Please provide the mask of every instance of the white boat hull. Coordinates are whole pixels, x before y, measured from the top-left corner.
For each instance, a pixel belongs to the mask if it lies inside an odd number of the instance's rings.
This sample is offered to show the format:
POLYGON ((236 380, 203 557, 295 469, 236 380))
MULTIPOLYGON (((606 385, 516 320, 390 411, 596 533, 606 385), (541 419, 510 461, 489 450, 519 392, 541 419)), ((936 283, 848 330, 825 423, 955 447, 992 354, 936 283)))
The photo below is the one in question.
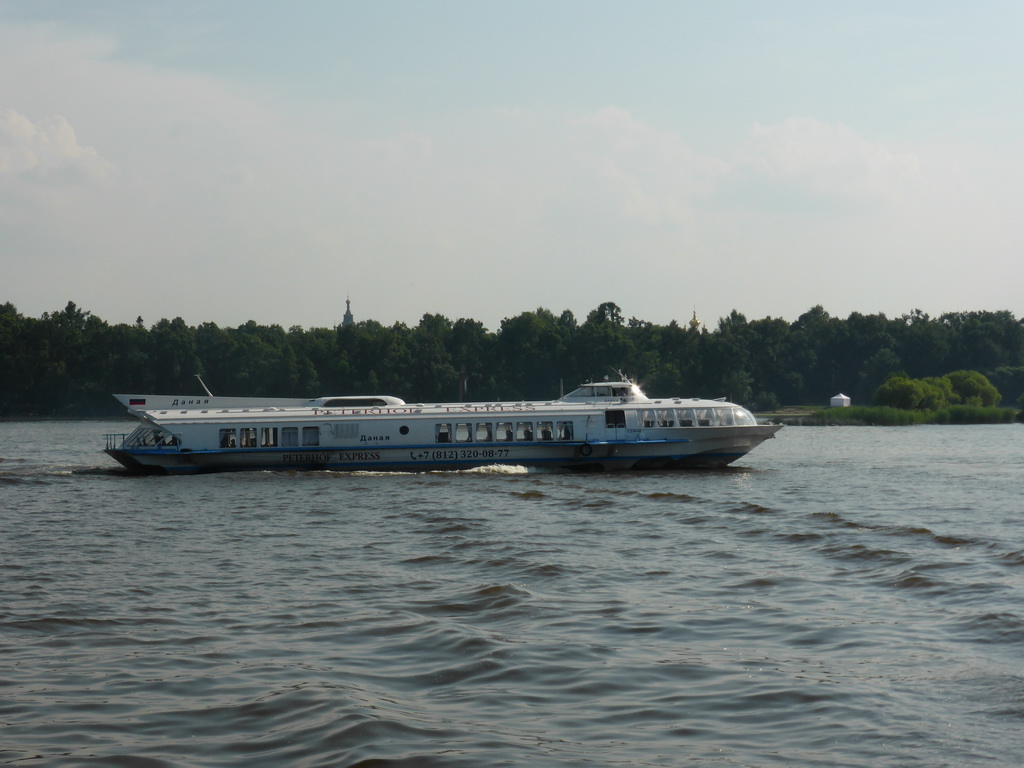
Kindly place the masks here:
POLYGON ((416 472, 462 470, 494 465, 518 466, 583 471, 652 470, 727 466, 742 457, 780 429, 780 424, 719 428, 713 436, 706 430, 692 439, 683 437, 669 440, 658 440, 499 446, 440 446, 434 445, 351 447, 327 447, 283 449, 251 449, 181 450, 175 447, 127 449, 108 448, 106 452, 128 469, 137 473, 192 474, 206 472, 243 471, 407 471, 416 472))

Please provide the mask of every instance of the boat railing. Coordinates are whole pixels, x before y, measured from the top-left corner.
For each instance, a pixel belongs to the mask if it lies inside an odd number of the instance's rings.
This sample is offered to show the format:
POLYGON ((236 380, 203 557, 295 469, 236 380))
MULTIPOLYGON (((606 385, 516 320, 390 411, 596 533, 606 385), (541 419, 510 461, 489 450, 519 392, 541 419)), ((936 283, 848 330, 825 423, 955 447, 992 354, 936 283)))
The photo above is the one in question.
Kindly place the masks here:
POLYGON ((123 448, 128 435, 125 433, 109 433, 105 435, 105 450, 117 450, 123 448))
POLYGON ((122 450, 142 448, 142 449, 176 451, 179 447, 179 442, 177 438, 162 430, 140 425, 131 434, 117 433, 105 434, 106 450, 122 450))

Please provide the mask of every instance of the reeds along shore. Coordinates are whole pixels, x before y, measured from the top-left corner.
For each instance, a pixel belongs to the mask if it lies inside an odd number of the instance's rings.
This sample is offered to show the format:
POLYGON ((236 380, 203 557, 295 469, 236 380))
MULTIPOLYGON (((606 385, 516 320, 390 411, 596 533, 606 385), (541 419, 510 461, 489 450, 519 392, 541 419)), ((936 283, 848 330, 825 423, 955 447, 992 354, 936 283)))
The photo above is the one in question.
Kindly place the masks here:
POLYGON ((1021 412, 1013 408, 963 406, 958 405, 932 411, 899 409, 889 406, 863 406, 833 407, 821 409, 805 408, 789 408, 770 414, 758 413, 759 419, 773 420, 794 426, 828 426, 832 425, 867 426, 905 426, 925 424, 1008 424, 1020 419, 1021 412))

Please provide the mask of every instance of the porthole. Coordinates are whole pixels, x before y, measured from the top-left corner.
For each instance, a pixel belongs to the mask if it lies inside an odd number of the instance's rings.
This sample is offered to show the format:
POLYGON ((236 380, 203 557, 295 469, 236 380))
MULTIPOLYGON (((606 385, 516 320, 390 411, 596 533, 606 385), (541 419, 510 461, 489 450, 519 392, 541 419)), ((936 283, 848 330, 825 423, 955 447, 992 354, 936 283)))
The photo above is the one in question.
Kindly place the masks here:
POLYGON ((404 425, 402 426, 401 426, 399 430, 400 434, 405 435, 409 434, 409 427, 404 425))

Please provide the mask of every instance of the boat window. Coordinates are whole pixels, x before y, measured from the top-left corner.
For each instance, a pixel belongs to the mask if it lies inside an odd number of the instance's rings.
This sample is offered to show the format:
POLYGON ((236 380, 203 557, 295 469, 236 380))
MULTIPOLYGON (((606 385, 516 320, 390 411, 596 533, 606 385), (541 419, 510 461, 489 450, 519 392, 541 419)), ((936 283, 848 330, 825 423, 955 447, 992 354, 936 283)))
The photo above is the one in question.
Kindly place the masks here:
POLYGON ((625 412, 621 410, 612 410, 610 411, 606 411, 606 428, 625 428, 625 412))
POLYGON ((244 448, 252 448, 257 447, 257 428, 240 428, 240 446, 244 448))
POLYGON ((597 397, 610 397, 612 393, 610 386, 598 386, 593 389, 595 389, 595 393, 597 397))
POLYGON ((729 408, 727 409, 716 409, 717 423, 724 426, 734 426, 733 409, 729 408))
POLYGON ((298 427, 285 427, 281 429, 282 447, 298 447, 298 427))
POLYGON ((690 427, 694 426, 696 417, 693 409, 677 409, 676 412, 679 427, 690 427))
POLYGON ((742 408, 736 408, 734 411, 735 424, 743 426, 752 426, 756 425, 756 420, 750 412, 742 408))
POLYGON ((476 427, 476 431, 475 442, 492 442, 492 427, 491 423, 479 423, 476 427))
POLYGON ((625 397, 629 395, 629 389, 626 387, 613 387, 612 390, 613 395, 617 397, 625 397))
POLYGON ((455 436, 456 442, 464 443, 472 441, 472 425, 467 423, 457 423, 455 429, 455 436))
POLYGON ((572 440, 573 434, 573 426, 571 421, 559 421, 557 424, 557 433, 558 439, 563 441, 572 440))
POLYGON ((643 427, 654 427, 656 422, 655 421, 655 411, 651 410, 646 410, 642 412, 643 427))
POLYGON ((220 435, 219 444, 221 448, 232 448, 237 447, 236 429, 220 429, 219 434, 220 435))
POLYGON ((353 440, 359 437, 359 422, 336 422, 333 425, 334 438, 353 440))
POLYGON ((542 421, 537 423, 537 429, 540 440, 548 441, 553 439, 553 426, 551 421, 542 421))
POLYGON ((304 426, 302 429, 302 446, 318 446, 320 443, 320 432, 319 427, 313 426, 304 426))
POLYGON ((533 425, 532 422, 518 422, 516 429, 516 439, 519 441, 533 441, 534 437, 533 425))
POLYGON ((673 410, 659 410, 657 413, 659 427, 673 427, 674 425, 673 410))
POLYGON ((505 442, 512 441, 513 437, 513 426, 511 422, 498 422, 496 430, 496 440, 500 442, 505 442))
POLYGON ((436 433, 435 440, 439 443, 451 443, 451 426, 447 423, 441 423, 436 425, 436 433))
POLYGON ((712 422, 713 412, 711 409, 697 409, 696 413, 698 426, 711 426, 712 422))
POLYGON ((278 428, 267 428, 265 427, 260 430, 260 443, 261 447, 276 447, 278 444, 278 428))

